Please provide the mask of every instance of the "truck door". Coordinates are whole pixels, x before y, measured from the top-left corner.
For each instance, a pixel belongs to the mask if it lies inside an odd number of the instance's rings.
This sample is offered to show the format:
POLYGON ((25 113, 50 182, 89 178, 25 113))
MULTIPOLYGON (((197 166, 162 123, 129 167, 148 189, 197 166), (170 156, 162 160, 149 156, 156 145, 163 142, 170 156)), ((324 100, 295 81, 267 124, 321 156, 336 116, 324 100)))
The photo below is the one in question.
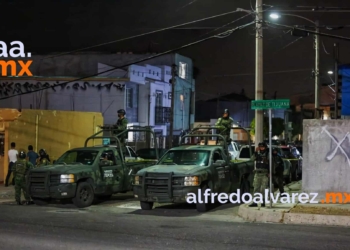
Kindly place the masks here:
MULTIPOLYGON (((215 172, 218 188, 219 186, 220 191, 221 191, 225 190, 228 185, 229 173, 225 172, 229 169, 224 169, 230 167, 228 166, 222 165, 224 166, 215 166, 215 172)), ((213 162, 214 164, 217 160, 221 160, 223 161, 225 160, 220 150, 215 150, 213 154, 213 162)))
POLYGON ((120 156, 116 157, 115 151, 113 150, 106 150, 108 151, 103 151, 108 154, 108 163, 100 165, 101 169, 102 175, 103 180, 108 187, 110 189, 114 192, 120 191, 122 187, 123 177, 124 176, 123 165, 120 159, 120 156))

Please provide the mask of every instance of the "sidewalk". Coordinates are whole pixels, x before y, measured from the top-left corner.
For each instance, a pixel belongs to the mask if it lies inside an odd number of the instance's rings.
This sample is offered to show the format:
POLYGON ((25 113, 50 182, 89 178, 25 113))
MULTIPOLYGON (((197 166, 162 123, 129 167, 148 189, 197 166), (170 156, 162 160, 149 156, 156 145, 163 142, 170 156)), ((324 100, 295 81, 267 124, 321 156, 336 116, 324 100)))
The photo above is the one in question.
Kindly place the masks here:
MULTIPOLYGON (((337 226, 350 226, 350 204, 312 204, 308 203, 304 204, 298 203, 290 204, 277 203, 273 204, 271 209, 270 204, 266 204, 266 207, 249 207, 248 205, 244 204, 239 207, 238 215, 245 220, 253 222, 266 222, 275 223, 296 224, 320 225, 337 226)), ((295 193, 301 193, 301 181, 298 182, 295 182, 285 186, 285 192, 290 194, 295 193)))
POLYGON ((4 184, 0 184, 0 199, 13 199, 15 195, 15 191, 14 186, 10 185, 7 187, 4 186, 4 184))

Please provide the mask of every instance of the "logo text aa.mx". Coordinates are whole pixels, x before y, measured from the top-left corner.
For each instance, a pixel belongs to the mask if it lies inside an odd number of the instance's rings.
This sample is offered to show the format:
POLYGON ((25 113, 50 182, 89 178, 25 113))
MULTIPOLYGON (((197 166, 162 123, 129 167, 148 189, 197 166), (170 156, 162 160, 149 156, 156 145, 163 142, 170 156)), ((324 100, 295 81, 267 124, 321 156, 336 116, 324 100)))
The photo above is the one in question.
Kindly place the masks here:
MULTIPOLYGON (((29 68, 33 61, 31 60, 26 61, 20 60, 0 60, 1 76, 22 76, 25 74, 28 76, 33 76, 29 68)), ((12 47, 8 51, 8 47, 6 43, 2 41, 0 41, 0 57, 6 58, 10 57, 11 58, 22 58, 31 57, 31 53, 29 51, 26 55, 24 48, 24 44, 22 42, 18 41, 14 41, 10 43, 12 47)))

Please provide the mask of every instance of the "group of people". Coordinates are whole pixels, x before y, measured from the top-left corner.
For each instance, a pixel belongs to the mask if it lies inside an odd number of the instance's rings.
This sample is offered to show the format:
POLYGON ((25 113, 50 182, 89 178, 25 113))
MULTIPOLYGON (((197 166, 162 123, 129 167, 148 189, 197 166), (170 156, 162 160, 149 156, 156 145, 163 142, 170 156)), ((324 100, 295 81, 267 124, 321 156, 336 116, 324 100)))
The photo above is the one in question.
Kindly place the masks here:
MULTIPOLYGON (((266 190, 269 185, 269 178, 271 174, 272 176, 273 182, 277 184, 279 191, 282 197, 284 194, 283 179, 284 165, 283 160, 278 153, 276 148, 272 148, 272 173, 270 173, 269 155, 269 151, 266 142, 259 142, 258 146, 251 159, 251 160, 255 161, 254 178, 253 185, 254 189, 254 193, 260 193, 264 197, 265 188, 266 190)), ((225 140, 230 144, 230 133, 234 120, 229 116, 230 114, 228 109, 224 109, 223 116, 219 118, 215 125, 218 127, 218 133, 224 136, 225 140)), ((249 206, 254 207, 258 205, 257 203, 253 203, 249 206)), ((264 202, 260 205, 265 206, 264 202)))
POLYGON ((25 203, 27 205, 32 204, 30 197, 27 191, 27 175, 29 170, 33 168, 42 166, 50 164, 50 160, 49 156, 44 149, 40 149, 38 154, 33 151, 33 146, 31 145, 28 146, 28 154, 25 150, 21 149, 17 151, 15 142, 11 142, 11 148, 8 152, 9 164, 8 169, 8 173, 6 177, 5 186, 7 187, 9 183, 9 179, 13 173, 12 185, 16 186, 15 187, 15 198, 18 205, 22 205, 21 198, 21 191, 22 189, 26 200, 25 203))

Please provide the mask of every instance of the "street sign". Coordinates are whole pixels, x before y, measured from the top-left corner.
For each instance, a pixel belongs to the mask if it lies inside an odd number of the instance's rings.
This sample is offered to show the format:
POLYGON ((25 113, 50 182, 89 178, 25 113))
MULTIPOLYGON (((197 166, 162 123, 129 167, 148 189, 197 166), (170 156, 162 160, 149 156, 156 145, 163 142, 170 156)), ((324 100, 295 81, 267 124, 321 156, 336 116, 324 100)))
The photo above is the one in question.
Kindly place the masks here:
POLYGON ((251 109, 259 110, 266 109, 289 109, 290 107, 290 100, 288 99, 279 99, 275 100, 253 100, 251 104, 251 109))

